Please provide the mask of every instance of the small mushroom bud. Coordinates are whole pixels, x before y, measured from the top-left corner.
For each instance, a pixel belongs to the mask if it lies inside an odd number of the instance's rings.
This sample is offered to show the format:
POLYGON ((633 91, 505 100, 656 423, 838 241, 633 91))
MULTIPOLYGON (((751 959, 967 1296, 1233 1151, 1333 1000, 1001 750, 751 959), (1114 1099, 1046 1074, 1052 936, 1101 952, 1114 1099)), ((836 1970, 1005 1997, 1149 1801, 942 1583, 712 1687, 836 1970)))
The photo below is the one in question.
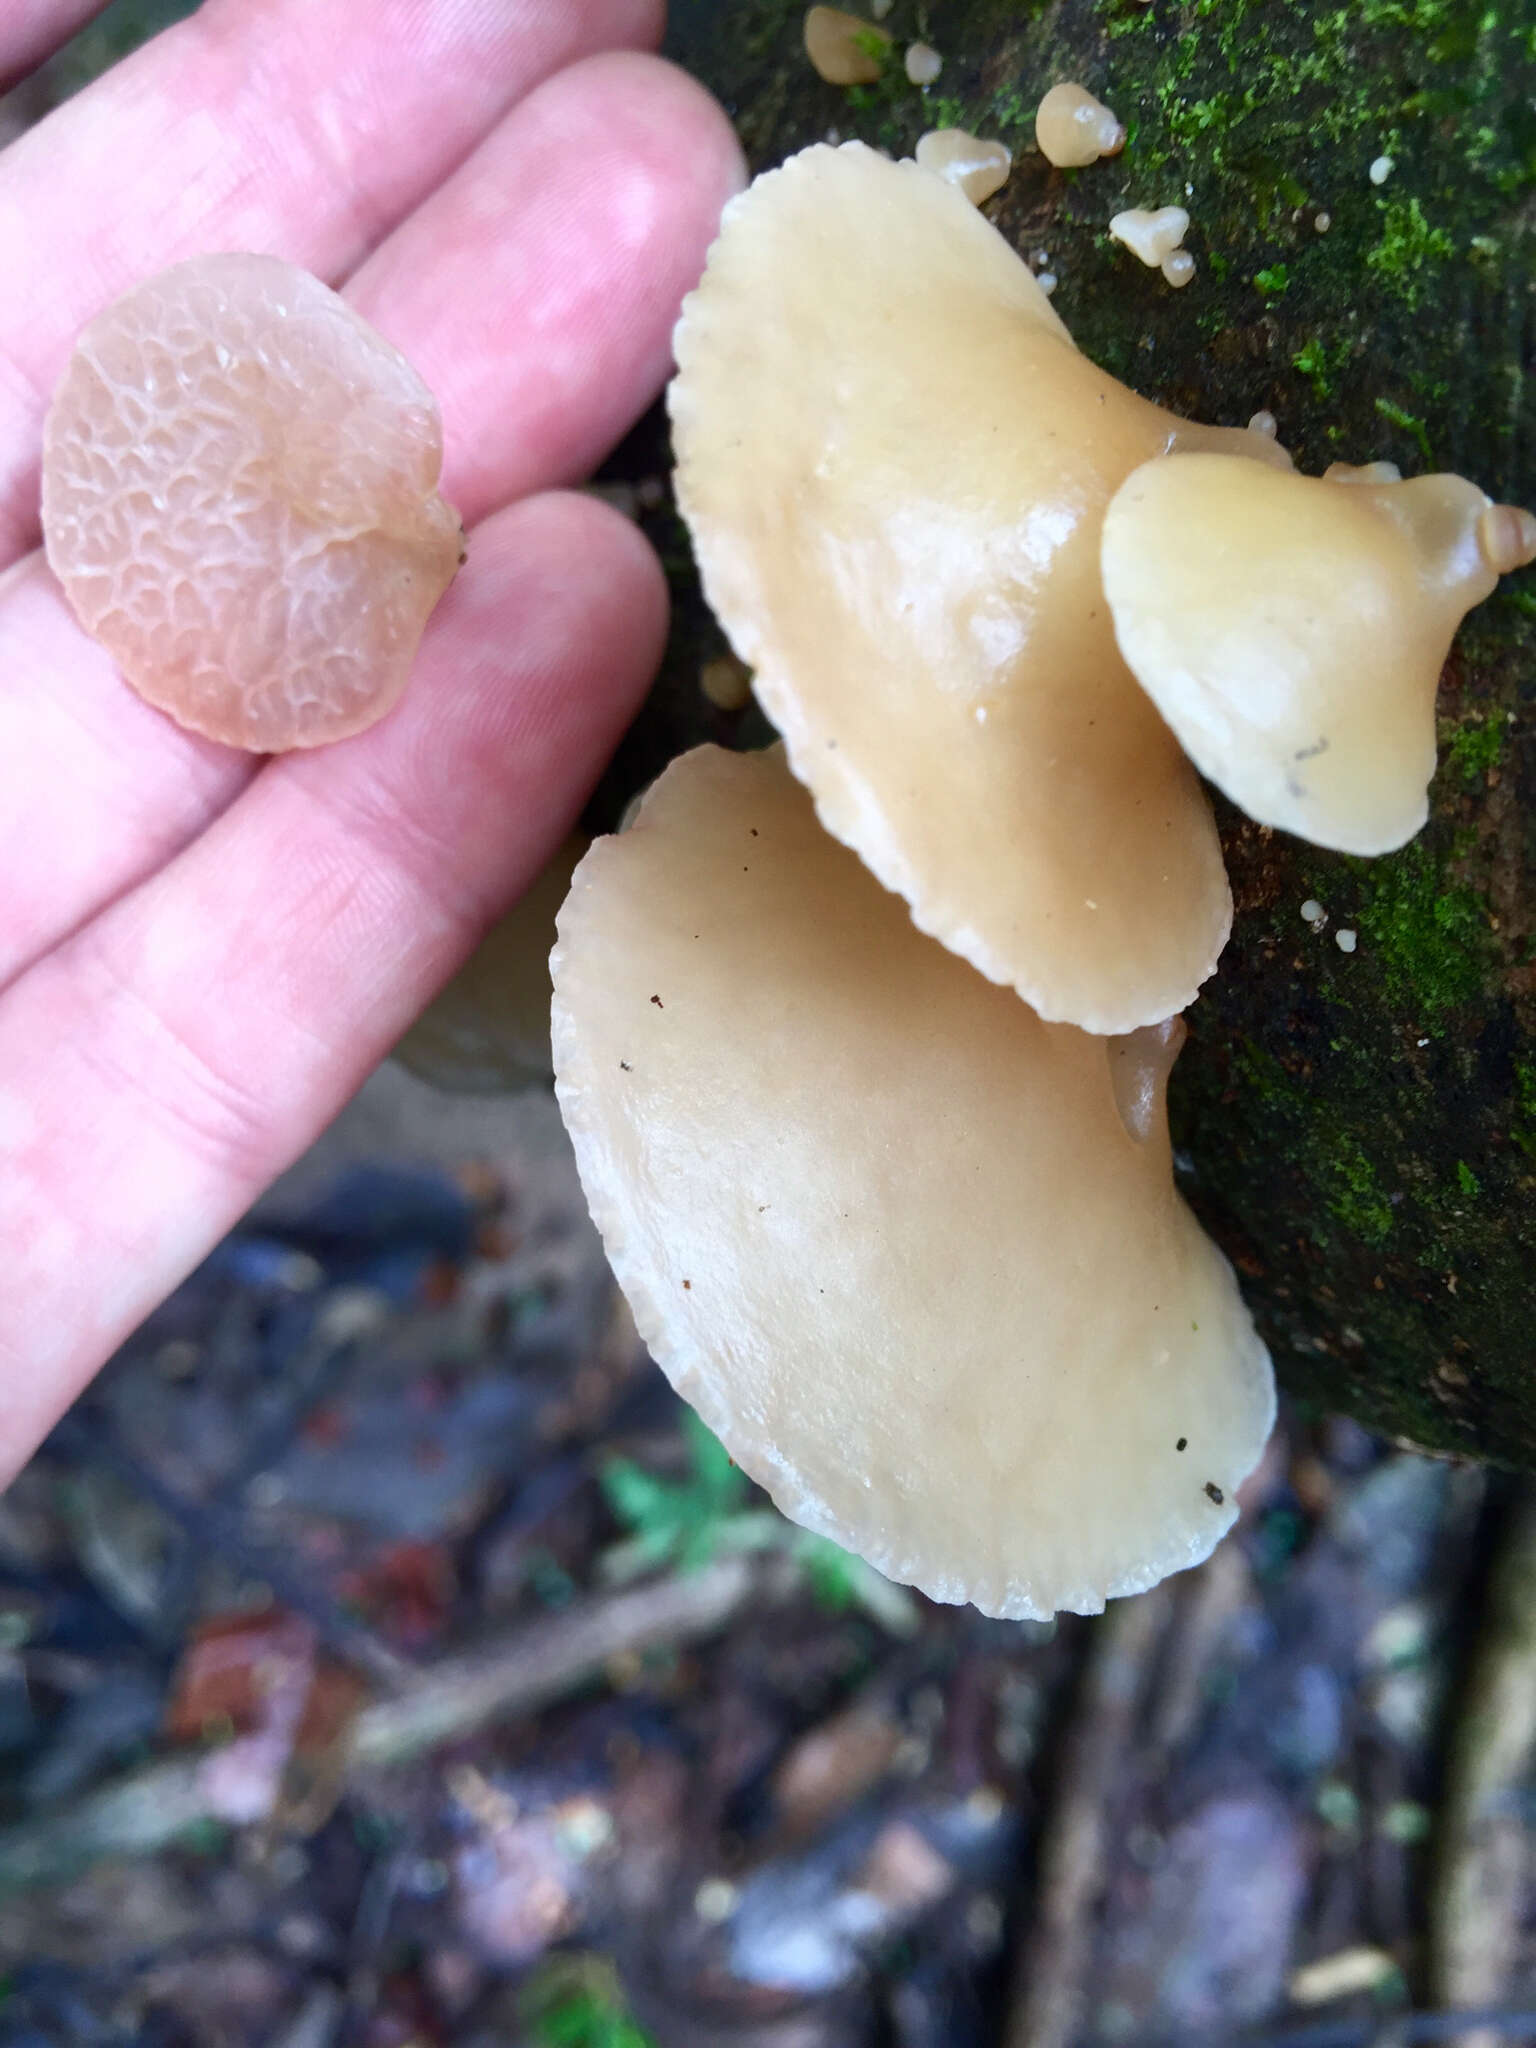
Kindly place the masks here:
POLYGON ((874 83, 880 79, 891 40, 887 31, 848 12, 824 5, 811 6, 804 19, 804 46, 813 67, 823 80, 839 87, 874 83))
POLYGON ((1161 268, 1182 243, 1190 224, 1190 217, 1186 209, 1174 204, 1155 210, 1136 208, 1117 213, 1108 222, 1108 233, 1129 249, 1142 263, 1151 268, 1161 268))
POLYGON ((1050 88, 1040 102, 1036 116, 1036 139, 1041 152, 1056 167, 1081 167, 1117 153, 1123 148, 1127 132, 1111 111, 1078 83, 1064 82, 1050 88))
POLYGON ((1175 289, 1181 289, 1193 280, 1197 267, 1193 254, 1182 248, 1177 248, 1164 257, 1159 267, 1166 282, 1175 289))
POLYGON ((42 512, 47 556, 84 628, 105 645, 137 692, 186 727, 235 746, 261 751, 313 746, 357 732, 383 715, 403 690, 426 620, 459 567, 464 537, 456 515, 437 493, 442 456, 441 420, 433 396, 404 358, 331 290, 304 271, 266 255, 195 257, 134 288, 86 326, 56 392, 44 426, 42 512))
POLYGON ((629 832, 597 843, 577 871, 553 956, 555 1085, 593 1216, 642 1336, 671 1381, 786 1514, 935 1597, 1011 1618, 1096 1609, 1205 1557, 1235 1518, 1234 1491, 1257 1460, 1275 1412, 1270 1366, 1227 1265, 1174 1190, 1162 1090, 1181 1032, 1176 1020, 1117 1044, 1050 1024, 917 931, 899 903, 824 831, 777 749, 741 756, 707 746, 676 760, 649 791, 629 832))
POLYGON ((1309 479, 1211 452, 1149 462, 1121 485, 1103 522, 1103 582, 1125 660, 1198 767, 1256 820, 1356 855, 1387 853, 1422 827, 1436 758, 1435 697, 1441 668, 1464 613, 1491 593, 1499 574, 1536 558, 1536 518, 1519 508, 1492 505, 1485 494, 1457 475, 1378 481, 1375 474, 1309 479))
POLYGON ((922 89, 936 82, 942 71, 943 61, 940 53, 925 43, 918 42, 910 45, 906 53, 904 64, 905 73, 910 83, 922 89))
POLYGON ((1009 150, 1000 141, 979 139, 958 128, 926 132, 916 144, 915 159, 919 166, 935 173, 958 187, 973 204, 980 205, 1006 183, 1012 165, 1009 150))

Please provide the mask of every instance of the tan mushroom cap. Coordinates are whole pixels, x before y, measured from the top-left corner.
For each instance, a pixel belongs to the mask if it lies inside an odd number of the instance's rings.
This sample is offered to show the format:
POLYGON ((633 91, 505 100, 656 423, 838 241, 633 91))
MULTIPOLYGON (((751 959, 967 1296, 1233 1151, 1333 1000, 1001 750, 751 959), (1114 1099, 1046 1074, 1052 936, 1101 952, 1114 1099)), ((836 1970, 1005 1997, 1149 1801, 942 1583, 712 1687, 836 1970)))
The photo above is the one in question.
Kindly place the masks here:
POLYGON ((403 689, 426 619, 456 572, 463 542, 459 519, 436 493, 442 458, 441 421, 432 394, 406 360, 339 297, 310 274, 270 256, 229 254, 192 258, 134 288, 85 327, 56 392, 44 427, 42 513, 48 558, 84 628, 105 645, 138 693, 182 724, 217 740, 260 752, 315 745, 354 733, 384 715, 403 689))
POLYGON ((1261 460, 1289 461, 1264 435, 1193 427, 1132 394, 1080 354, 1026 265, 954 187, 852 143, 808 149, 735 200, 675 337, 679 374, 670 390, 680 494, 709 598, 828 827, 910 903, 917 924, 1051 1017, 1109 1033, 1182 1009, 1214 966, 1229 927, 1230 901, 1210 809, 1188 764, 1117 653, 1098 568, 1101 511, 1130 470, 1173 445, 1243 447, 1261 460))
POLYGON ((1501 569, 1517 566, 1524 513, 1497 506, 1467 480, 1446 474, 1377 483, 1352 474, 1310 480, 1213 453, 1149 463, 1126 480, 1110 507, 1103 530, 1104 584, 1125 658, 1198 767, 1255 819, 1336 850, 1373 855, 1399 847, 1423 826, 1436 758, 1435 699, 1441 669, 1464 612, 1489 594, 1501 569))
POLYGON ((512 909, 492 926, 472 955, 393 1049, 393 1056, 410 1072, 448 1094, 495 1094, 537 1086, 551 1080, 549 956, 554 943, 556 914, 569 889, 572 874, 590 842, 575 833, 566 840, 512 909))
POLYGON ((1174 1043, 1166 1031, 1124 1049, 1039 1017, 916 931, 900 905, 824 832, 777 748, 750 756, 704 747, 676 761, 651 790, 629 832, 597 843, 577 872, 553 956, 556 1089, 593 1215, 641 1333, 671 1381, 787 1514, 936 1597, 1015 1617, 1090 1610, 1202 1559, 1234 1521, 1233 1491, 1256 1461, 1274 1416, 1270 1368, 1227 1265, 1174 1192, 1160 1083, 1174 1043), (1143 1140, 1129 1133, 1147 1090, 1111 1069, 1117 1058, 1150 1067, 1159 1101, 1143 1140))

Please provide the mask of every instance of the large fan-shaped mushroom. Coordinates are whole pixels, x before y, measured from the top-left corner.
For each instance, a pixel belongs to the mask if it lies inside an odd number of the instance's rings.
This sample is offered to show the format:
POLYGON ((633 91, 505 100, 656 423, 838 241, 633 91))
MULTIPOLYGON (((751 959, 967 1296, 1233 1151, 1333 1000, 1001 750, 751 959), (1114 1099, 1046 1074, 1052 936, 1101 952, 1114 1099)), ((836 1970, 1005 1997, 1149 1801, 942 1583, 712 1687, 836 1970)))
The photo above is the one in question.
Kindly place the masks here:
POLYGON ((852 143, 807 150, 736 199, 678 330, 672 394, 680 493, 707 591, 825 824, 910 904, 917 924, 1050 1017, 1104 1032, 1128 1029, 1181 1009, 1212 969, 1229 927, 1230 905, 1214 825, 1194 773, 1119 657, 1099 575, 1102 510, 1131 469, 1174 446, 1241 448, 1263 462, 1287 461, 1263 435, 1193 427, 1133 395, 1081 355, 1027 268, 956 188, 852 143))
POLYGON ((1204 1557, 1234 1519, 1233 1490, 1256 1461, 1274 1415, 1270 1369, 1227 1266, 1174 1191, 1161 1089, 1177 1038, 1165 1028, 1110 1042, 1052 1024, 916 930, 901 905, 822 829, 778 750, 743 756, 705 747, 672 764, 624 834, 597 843, 577 871, 553 958, 556 1087, 592 1211, 643 1336, 676 1386, 787 1513, 934 1595, 1013 1617, 1095 1609, 1204 1557))

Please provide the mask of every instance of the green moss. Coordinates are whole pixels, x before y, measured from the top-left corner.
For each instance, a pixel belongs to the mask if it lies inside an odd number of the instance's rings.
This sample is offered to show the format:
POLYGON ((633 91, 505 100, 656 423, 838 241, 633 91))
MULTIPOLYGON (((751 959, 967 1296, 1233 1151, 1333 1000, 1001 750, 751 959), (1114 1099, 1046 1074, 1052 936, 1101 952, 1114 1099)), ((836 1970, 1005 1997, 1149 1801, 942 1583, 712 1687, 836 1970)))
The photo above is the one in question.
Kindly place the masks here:
POLYGON ((1373 402, 1375 412, 1405 433, 1412 439, 1426 467, 1433 468, 1433 459, 1427 426, 1423 418, 1408 411, 1387 398, 1377 397, 1373 402))
POLYGON ((1445 771, 1456 777, 1464 788, 1474 789, 1485 785, 1490 771, 1497 767, 1505 748, 1508 726, 1501 714, 1486 717, 1479 714, 1468 719, 1442 738, 1442 758, 1445 771))
POLYGON ((1292 366, 1308 379, 1318 399, 1326 399, 1332 395, 1335 375, 1348 359, 1350 348, 1348 340, 1342 338, 1331 342, 1319 335, 1312 335, 1291 356, 1292 366))
POLYGON ((1462 1194, 1468 1198, 1476 1198, 1481 1192, 1481 1183, 1472 1168, 1463 1160, 1456 1161, 1456 1173, 1458 1186, 1462 1194))
POLYGON ((1402 200, 1377 199, 1377 206, 1381 216, 1380 239, 1365 253, 1366 268, 1400 294, 1408 308, 1417 308, 1423 290, 1431 281, 1429 273, 1453 253, 1455 243, 1447 230, 1429 224, 1416 195, 1402 200))
POLYGON ((1380 1247, 1392 1232, 1394 1214, 1391 1204, 1381 1188, 1372 1164, 1359 1144, 1342 1138, 1322 1161, 1324 1196, 1330 1214, 1369 1247, 1380 1247))
POLYGON ((1474 999, 1482 988, 1491 946, 1487 909, 1475 890, 1443 873, 1421 838, 1399 853, 1371 861, 1351 862, 1363 893, 1354 917, 1376 961, 1390 1002, 1428 1024, 1474 999))
POLYGON ((1288 267, 1282 263, 1270 266, 1255 273, 1253 281, 1257 289, 1267 298, 1280 296, 1287 291, 1291 282, 1288 267))

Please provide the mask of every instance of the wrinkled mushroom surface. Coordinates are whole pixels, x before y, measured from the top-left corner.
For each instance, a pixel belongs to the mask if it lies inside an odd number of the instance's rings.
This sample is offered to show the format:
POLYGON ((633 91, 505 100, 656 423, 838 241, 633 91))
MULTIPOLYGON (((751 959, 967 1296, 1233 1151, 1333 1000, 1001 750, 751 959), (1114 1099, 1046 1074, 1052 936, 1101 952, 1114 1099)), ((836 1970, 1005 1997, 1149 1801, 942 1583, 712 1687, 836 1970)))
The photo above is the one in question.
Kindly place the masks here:
POLYGON ((551 1078, 549 956, 554 943, 556 914, 567 893, 574 868, 589 844, 583 836, 571 835, 507 914, 492 926, 475 951, 394 1048, 394 1057, 411 1073, 446 1092, 457 1094, 501 1093, 545 1083, 551 1078))
POLYGON ((460 562, 462 528, 436 490, 443 455, 439 414, 431 393, 403 357, 329 289, 305 271, 266 255, 216 255, 188 260, 134 288, 85 327, 53 399, 44 430, 42 515, 48 558, 83 626, 107 647, 136 691, 187 727, 233 745, 263 751, 319 744, 358 731, 385 713, 403 689, 423 626, 460 562))
POLYGON ((808 149, 735 200, 675 337, 679 374, 671 388, 680 503, 692 532, 706 592, 827 825, 909 902, 916 922, 995 980, 1015 986, 1044 1016, 1108 1033, 1182 1009, 1216 964, 1231 907, 1211 813, 1189 764, 1119 658, 1101 586, 1098 542, 1103 509, 1131 469, 1173 446, 1241 447, 1261 460, 1288 461, 1264 435, 1194 427, 1135 396, 1081 355, 1025 264, 954 187, 852 144, 808 149))
POLYGON ((1255 1462, 1273 1419, 1271 1372, 1227 1265, 1173 1190, 1161 1087, 1177 1038, 1167 1027, 1120 1046, 1041 1019, 916 930, 900 904, 823 831, 777 748, 750 756, 704 747, 674 763, 649 793, 628 832, 597 843, 577 871, 553 956, 556 1089, 595 1221, 643 1336, 670 1379, 786 1513, 935 1596, 1011 1617, 1091 1610, 1203 1558, 1234 1519, 1233 1490, 1255 1462))
POLYGON ((1374 855, 1400 846, 1423 826, 1436 758, 1435 697, 1441 669, 1463 614, 1493 590, 1499 569, 1515 566, 1526 513, 1492 505, 1484 493, 1456 475, 1375 480, 1383 464, 1313 480, 1217 454, 1192 454, 1146 464, 1121 485, 1103 525, 1104 587, 1125 658, 1198 767, 1255 819, 1337 850, 1374 855))

